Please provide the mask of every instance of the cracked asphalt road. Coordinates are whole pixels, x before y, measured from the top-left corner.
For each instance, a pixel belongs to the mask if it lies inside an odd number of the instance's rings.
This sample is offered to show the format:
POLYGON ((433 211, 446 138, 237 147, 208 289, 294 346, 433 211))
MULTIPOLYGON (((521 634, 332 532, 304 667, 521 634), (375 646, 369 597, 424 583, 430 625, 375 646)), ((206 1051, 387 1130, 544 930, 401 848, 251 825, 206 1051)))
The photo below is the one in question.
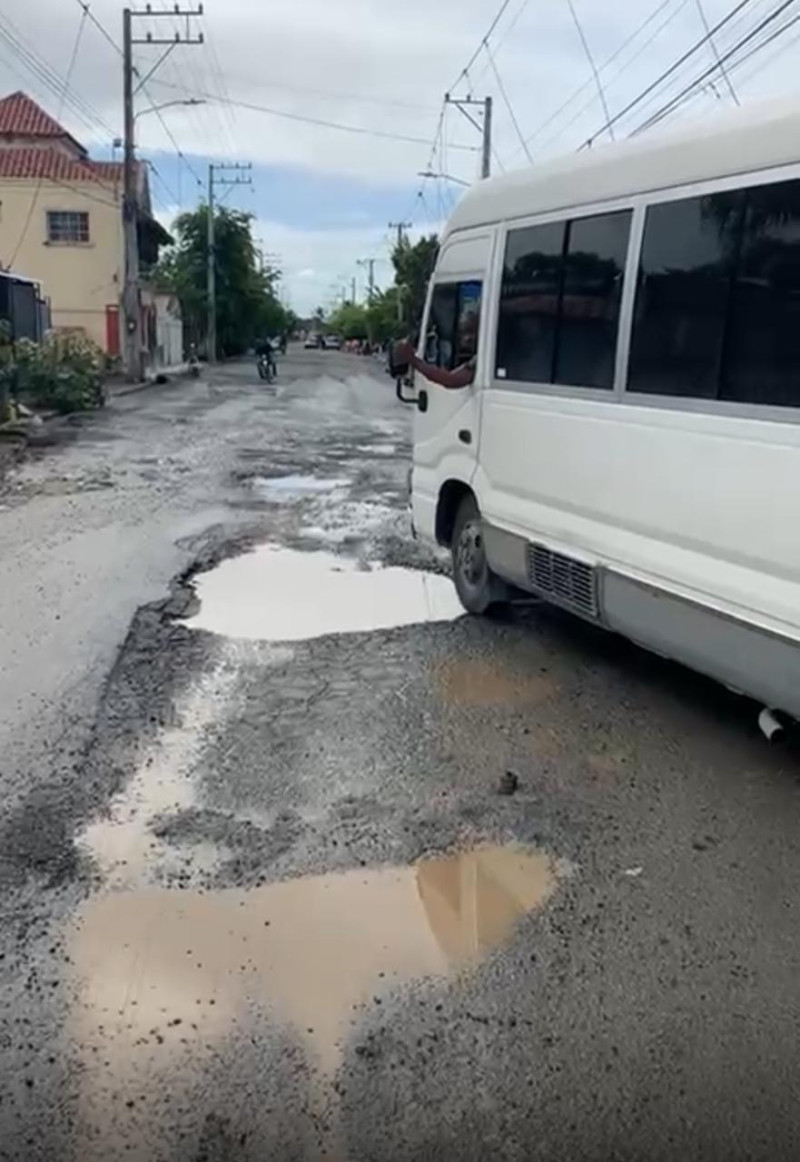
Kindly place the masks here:
POLYGON ((290 641, 232 638, 195 627, 205 578, 245 553, 246 586, 231 589, 232 604, 275 600, 253 547, 308 555, 345 587, 352 560, 366 585, 444 567, 411 539, 405 497, 411 419, 377 369, 343 354, 292 352, 272 394, 245 363, 223 370, 212 384, 182 382, 119 399, 104 413, 64 426, 65 442, 12 473, 0 498, 0 883, 0 1159, 337 1160, 796 1159, 800 1154, 797 1072, 800 864, 796 751, 769 750, 755 729, 754 708, 693 675, 539 606, 520 606, 495 619, 456 618, 290 641))

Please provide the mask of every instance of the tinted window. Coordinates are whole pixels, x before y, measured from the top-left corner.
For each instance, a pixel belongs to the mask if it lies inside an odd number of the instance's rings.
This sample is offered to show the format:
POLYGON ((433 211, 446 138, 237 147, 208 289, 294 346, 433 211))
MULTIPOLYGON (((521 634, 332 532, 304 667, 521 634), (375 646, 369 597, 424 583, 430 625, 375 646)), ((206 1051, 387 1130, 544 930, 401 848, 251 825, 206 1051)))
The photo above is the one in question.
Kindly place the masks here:
POLYGON ((510 231, 508 235, 501 295, 496 368, 498 378, 529 382, 551 383, 552 379, 555 348, 556 325, 561 287, 566 223, 558 223, 510 231))
POLYGON ((482 291, 482 285, 478 280, 465 282, 440 284, 435 287, 432 299, 425 345, 426 360, 442 368, 453 369, 475 357, 477 351, 482 291))
POLYGON ((739 261, 734 282, 720 397, 729 400, 788 406, 800 406, 800 182, 785 182, 748 191, 739 261))
POLYGON ((715 398, 717 394, 734 261, 738 250, 743 204, 742 192, 718 194, 650 207, 647 213, 632 338, 628 389, 637 392, 715 398))
POLYGON ((554 381, 561 384, 612 389, 614 380, 620 300, 630 231, 631 213, 627 211, 573 221, 570 226, 565 261, 554 381))

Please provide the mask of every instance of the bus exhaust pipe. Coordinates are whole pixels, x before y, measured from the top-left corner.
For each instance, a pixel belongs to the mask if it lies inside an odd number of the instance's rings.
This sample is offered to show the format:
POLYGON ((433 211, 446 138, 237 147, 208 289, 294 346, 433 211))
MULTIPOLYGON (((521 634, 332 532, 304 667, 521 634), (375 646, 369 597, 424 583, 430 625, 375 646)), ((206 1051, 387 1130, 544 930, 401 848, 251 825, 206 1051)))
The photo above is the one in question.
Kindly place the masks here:
POLYGON ((771 709, 765 707, 760 713, 758 721, 759 727, 769 743, 774 744, 781 742, 785 734, 785 727, 779 720, 771 709))

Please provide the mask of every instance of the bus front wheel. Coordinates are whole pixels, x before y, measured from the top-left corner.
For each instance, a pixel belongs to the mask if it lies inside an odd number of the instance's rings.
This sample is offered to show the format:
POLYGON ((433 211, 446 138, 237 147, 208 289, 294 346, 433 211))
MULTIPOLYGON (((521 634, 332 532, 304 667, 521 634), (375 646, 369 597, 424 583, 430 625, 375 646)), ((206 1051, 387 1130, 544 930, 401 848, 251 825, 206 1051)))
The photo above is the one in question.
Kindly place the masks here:
POLYGON ((460 601, 467 611, 474 614, 484 614, 493 606, 503 602, 507 596, 505 584, 491 571, 486 554, 482 520, 475 498, 467 495, 462 501, 456 518, 451 545, 453 578, 460 601))

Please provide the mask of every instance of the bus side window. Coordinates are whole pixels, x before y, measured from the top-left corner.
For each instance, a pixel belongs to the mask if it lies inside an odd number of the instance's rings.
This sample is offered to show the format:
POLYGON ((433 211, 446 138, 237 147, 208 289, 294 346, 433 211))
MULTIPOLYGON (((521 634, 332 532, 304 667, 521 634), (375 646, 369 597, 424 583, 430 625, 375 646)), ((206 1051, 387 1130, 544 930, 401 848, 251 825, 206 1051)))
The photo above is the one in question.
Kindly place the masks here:
POLYGON ((699 398, 716 398, 726 319, 730 300, 731 282, 741 227, 742 192, 736 191, 659 204, 648 208, 641 256, 631 348, 628 391, 699 398))
POLYGON ((429 316, 425 344, 425 361, 450 371, 476 356, 479 329, 482 286, 480 281, 465 281, 460 283, 443 283, 435 286, 429 316))
POLYGON ((429 314, 425 345, 425 361, 441 368, 448 369, 452 368, 457 304, 457 283, 443 283, 435 286, 429 314))
POLYGON ((479 281, 458 283, 458 299, 456 323, 454 366, 458 367, 477 356, 482 292, 482 285, 479 281))
POLYGON ((496 373, 498 378, 521 382, 605 389, 613 388, 623 275, 627 257, 632 214, 627 210, 512 230, 508 234, 501 296, 496 373))
POLYGON ((800 407, 800 183, 796 180, 750 189, 746 196, 742 238, 728 321, 719 397, 728 401, 776 406, 800 407))
POLYGON ((629 377, 629 391, 767 406, 800 407, 800 182, 793 180, 654 205, 647 212, 634 320, 629 377))

